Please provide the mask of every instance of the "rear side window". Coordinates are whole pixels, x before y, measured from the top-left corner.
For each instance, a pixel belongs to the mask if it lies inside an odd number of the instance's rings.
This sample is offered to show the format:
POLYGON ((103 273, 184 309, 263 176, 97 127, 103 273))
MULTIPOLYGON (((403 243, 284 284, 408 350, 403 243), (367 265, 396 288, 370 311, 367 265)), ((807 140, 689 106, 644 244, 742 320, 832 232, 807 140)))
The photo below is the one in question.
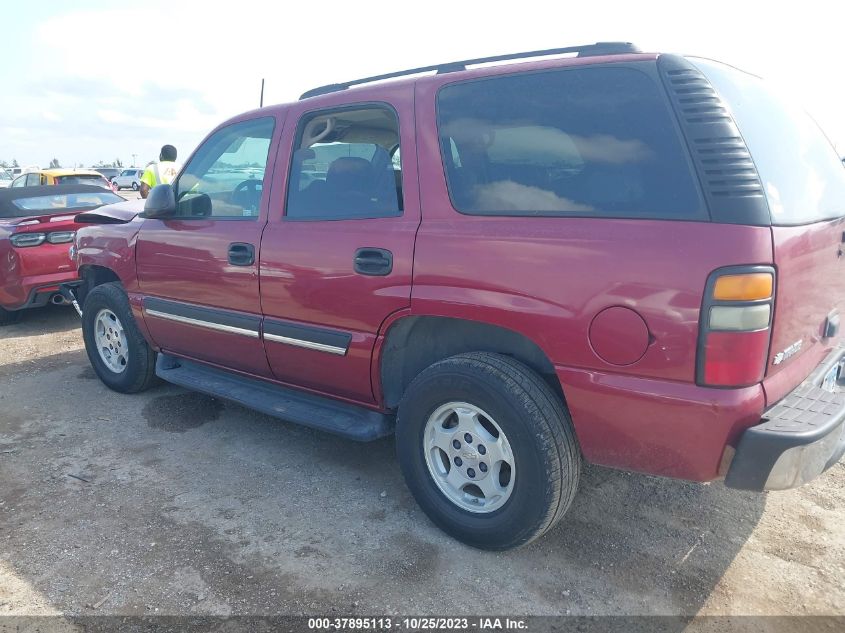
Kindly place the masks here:
POLYGON ((438 94, 438 120, 441 148, 451 200, 458 211, 471 214, 706 219, 706 212, 688 158, 680 140, 660 86, 644 72, 627 67, 592 67, 496 77, 444 86, 438 94))
POLYGON ((305 114, 299 124, 291 165, 286 211, 286 218, 292 220, 333 220, 387 217, 402 215, 401 161, 399 154, 399 126, 395 112, 387 106, 374 105, 357 108, 348 108, 305 114))
POLYGON ((728 106, 752 156, 765 190, 773 225, 800 225, 845 215, 845 170, 840 159, 832 145, 812 118, 786 94, 759 78, 729 66, 708 60, 693 59, 689 60, 702 71, 728 106))

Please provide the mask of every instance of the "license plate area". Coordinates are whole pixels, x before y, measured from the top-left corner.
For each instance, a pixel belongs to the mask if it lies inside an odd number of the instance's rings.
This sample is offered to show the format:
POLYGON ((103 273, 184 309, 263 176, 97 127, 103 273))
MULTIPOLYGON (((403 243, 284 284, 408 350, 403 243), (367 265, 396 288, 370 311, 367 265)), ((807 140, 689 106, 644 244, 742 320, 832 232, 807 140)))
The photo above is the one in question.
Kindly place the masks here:
POLYGON ((845 359, 844 359, 832 367, 825 375, 822 381, 821 387, 828 392, 837 392, 839 389, 839 383, 840 379, 845 378, 845 359))

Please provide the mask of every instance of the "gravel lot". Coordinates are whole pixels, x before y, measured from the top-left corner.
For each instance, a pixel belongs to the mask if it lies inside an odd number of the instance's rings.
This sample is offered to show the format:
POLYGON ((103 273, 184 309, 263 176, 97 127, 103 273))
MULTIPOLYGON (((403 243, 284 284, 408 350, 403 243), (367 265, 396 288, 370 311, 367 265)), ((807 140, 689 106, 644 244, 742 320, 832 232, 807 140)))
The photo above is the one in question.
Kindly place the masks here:
POLYGON ((765 496, 590 467, 586 470, 577 502, 557 529, 535 544, 511 553, 488 553, 470 549, 446 537, 425 518, 403 485, 390 440, 357 444, 262 416, 241 407, 164 384, 136 397, 111 393, 96 378, 83 351, 77 317, 70 308, 50 307, 27 314, 19 324, 0 330, 0 614, 464 614, 496 612, 502 614, 845 614, 845 467, 842 463, 805 488, 765 496))

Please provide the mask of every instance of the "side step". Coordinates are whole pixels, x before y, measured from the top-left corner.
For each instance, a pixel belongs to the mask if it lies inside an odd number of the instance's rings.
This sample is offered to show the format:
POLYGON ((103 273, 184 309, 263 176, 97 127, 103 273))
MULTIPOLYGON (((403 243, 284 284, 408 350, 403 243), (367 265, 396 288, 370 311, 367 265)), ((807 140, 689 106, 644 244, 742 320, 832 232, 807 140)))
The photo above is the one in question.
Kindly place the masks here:
POLYGON ((326 398, 271 384, 165 354, 159 354, 156 364, 156 375, 166 381, 193 390, 233 401, 279 419, 296 423, 358 441, 371 441, 393 434, 394 416, 385 414, 326 398))

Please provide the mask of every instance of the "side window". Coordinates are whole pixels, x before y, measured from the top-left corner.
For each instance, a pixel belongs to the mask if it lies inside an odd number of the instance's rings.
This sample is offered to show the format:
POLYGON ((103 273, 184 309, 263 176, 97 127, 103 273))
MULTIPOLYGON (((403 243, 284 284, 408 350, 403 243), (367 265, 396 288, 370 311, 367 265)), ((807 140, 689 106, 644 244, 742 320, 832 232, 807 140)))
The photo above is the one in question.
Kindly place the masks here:
POLYGON ((438 121, 441 149, 452 205, 462 213, 492 215, 542 215, 700 219, 707 217, 697 183, 659 84, 645 73, 634 68, 598 67, 508 75, 446 85, 438 93, 438 121))
POLYGON ((34 173, 29 173, 26 177, 26 186, 37 186, 41 184, 41 178, 40 174, 34 173))
POLYGON ((214 133, 196 152, 179 177, 175 187, 177 202, 177 217, 184 219, 198 218, 254 220, 258 217, 264 178, 275 121, 271 116, 232 124, 214 133))
POLYGON ((395 112, 384 105, 305 114, 299 124, 292 158, 287 198, 286 218, 298 220, 329 220, 396 216, 402 214, 401 167, 399 160, 399 127, 395 112))

